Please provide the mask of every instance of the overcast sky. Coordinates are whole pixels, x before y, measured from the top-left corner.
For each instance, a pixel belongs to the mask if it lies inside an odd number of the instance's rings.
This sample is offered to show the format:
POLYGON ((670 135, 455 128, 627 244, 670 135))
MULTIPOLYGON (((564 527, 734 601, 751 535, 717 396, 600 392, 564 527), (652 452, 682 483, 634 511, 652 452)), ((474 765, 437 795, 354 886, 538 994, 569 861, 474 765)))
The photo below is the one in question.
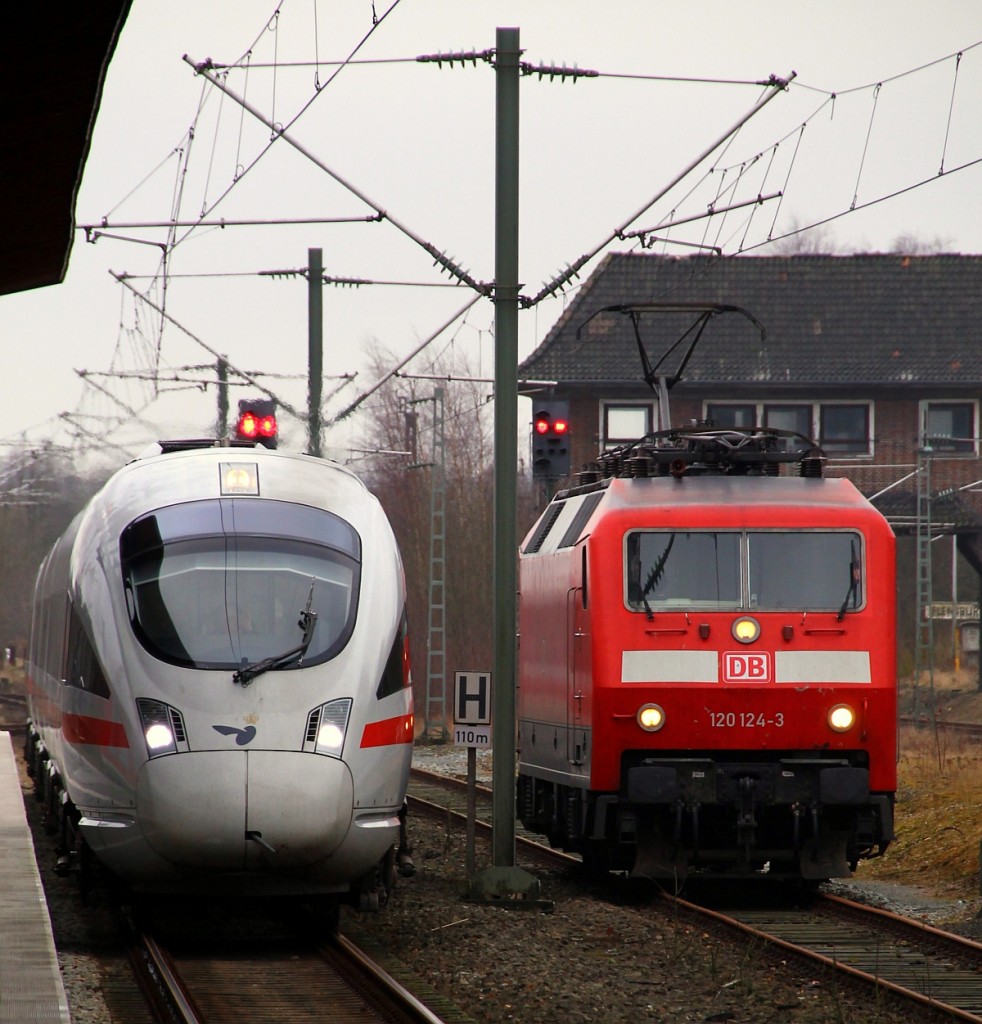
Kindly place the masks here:
MULTIPOLYGON (((287 375, 261 379, 297 409, 306 403, 306 281, 258 274, 304 266, 310 246, 323 249, 326 274, 370 280, 416 282, 429 287, 379 285, 324 289, 326 375, 358 374, 326 407, 329 416, 373 382, 363 353, 373 341, 397 358, 407 355, 474 297, 470 289, 432 287, 453 282, 418 244, 388 222, 176 229, 165 292, 159 272, 168 230, 147 225, 183 221, 367 218, 375 211, 286 141, 196 73, 184 59, 230 65, 226 85, 364 197, 482 282, 493 279, 495 76, 488 62, 449 66, 411 60, 418 55, 493 49, 497 26, 518 26, 525 62, 601 72, 576 81, 530 75, 521 80, 521 275, 528 297, 623 226, 638 230, 781 191, 781 198, 659 232, 651 251, 688 256, 696 243, 767 256, 767 239, 822 220, 821 239, 838 252, 890 251, 900 235, 951 252, 982 253, 982 6, 963 0, 828 0, 781 5, 745 0, 467 2, 456 0, 282 0, 277 18, 272 0, 135 0, 109 71, 76 210, 78 224, 109 224, 94 245, 79 231, 64 284, 0 298, 6 414, 0 441, 66 439, 66 422, 96 428, 102 416, 131 407, 141 422, 113 434, 131 446, 142 437, 207 435, 215 420, 215 388, 185 390, 153 400, 152 367, 166 380, 211 374, 187 369, 224 354, 241 371, 287 375), (741 130, 646 211, 648 204, 761 100, 762 80, 796 77, 741 130), (109 272, 128 275, 183 327, 165 323, 109 272)), ((448 345, 480 375, 492 375, 492 305, 483 298, 406 368, 422 373, 448 345)), ((521 357, 533 349, 575 293, 576 285, 521 314, 521 357)), ((303 427, 285 417, 290 447, 303 447, 303 427)), ((351 432, 337 431, 326 440, 342 457, 351 432)), ((638 242, 616 241, 601 251, 637 249, 638 242)), ((581 283, 598 264, 601 252, 580 272, 581 283)))

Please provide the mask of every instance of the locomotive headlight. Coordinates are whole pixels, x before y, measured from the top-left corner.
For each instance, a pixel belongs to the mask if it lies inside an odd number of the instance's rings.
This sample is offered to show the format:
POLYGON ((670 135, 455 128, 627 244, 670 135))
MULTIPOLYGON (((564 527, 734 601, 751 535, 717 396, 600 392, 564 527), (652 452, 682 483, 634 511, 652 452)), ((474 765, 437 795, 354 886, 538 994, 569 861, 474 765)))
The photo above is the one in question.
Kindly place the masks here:
POLYGON ((641 728, 649 732, 655 732, 662 728, 665 722, 665 714, 663 709, 657 704, 645 704, 637 711, 637 721, 641 728))
POLYGON ((760 624, 756 619, 750 616, 742 616, 733 622, 731 630, 733 636, 739 643, 748 644, 753 642, 760 636, 760 624))
POLYGON ((327 703, 312 711, 308 720, 308 740, 312 741, 314 753, 340 758, 342 754, 352 702, 350 698, 344 698, 327 703))
POLYGON ((829 725, 834 731, 841 732, 846 732, 855 724, 856 718, 854 710, 846 704, 839 704, 832 707, 828 714, 828 721, 829 725))

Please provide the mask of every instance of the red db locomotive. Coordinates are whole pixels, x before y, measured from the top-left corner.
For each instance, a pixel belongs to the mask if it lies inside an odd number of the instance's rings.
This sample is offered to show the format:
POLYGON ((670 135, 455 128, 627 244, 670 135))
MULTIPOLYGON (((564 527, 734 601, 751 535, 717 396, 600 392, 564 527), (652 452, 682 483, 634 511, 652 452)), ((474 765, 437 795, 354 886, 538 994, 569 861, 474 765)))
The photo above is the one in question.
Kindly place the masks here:
POLYGON ((548 505, 520 548, 518 813, 525 827, 546 835, 554 846, 581 853, 588 865, 671 881, 693 875, 755 875, 810 880, 849 876, 860 859, 880 855, 892 839, 896 765, 895 565, 894 534, 883 516, 847 480, 822 478, 822 453, 777 430, 666 430, 601 456, 599 479, 562 491, 548 505))

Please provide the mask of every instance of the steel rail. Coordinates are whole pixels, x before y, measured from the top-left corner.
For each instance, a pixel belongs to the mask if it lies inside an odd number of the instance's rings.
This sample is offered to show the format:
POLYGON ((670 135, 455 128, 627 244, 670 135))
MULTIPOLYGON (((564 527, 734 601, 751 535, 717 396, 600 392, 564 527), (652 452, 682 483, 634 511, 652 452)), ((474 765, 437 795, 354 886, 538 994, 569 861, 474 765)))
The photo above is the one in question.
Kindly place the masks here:
POLYGON ((164 948, 149 933, 141 932, 133 937, 129 955, 139 985, 158 1020, 172 1022, 176 1024, 203 1024, 202 1019, 184 988, 164 948))
MULTIPOLYGON (((948 1002, 931 992, 940 990, 944 973, 944 961, 919 949, 917 970, 911 969, 910 976, 923 981, 926 991, 870 971, 846 961, 842 955, 825 953, 803 940, 778 935, 774 925, 756 924, 746 918, 751 915, 744 911, 728 912, 719 911, 668 893, 662 893, 664 898, 700 917, 709 918, 729 928, 763 939, 770 945, 821 964, 835 971, 892 992, 906 999, 942 1012, 957 1019, 978 1024, 982 1021, 982 974, 975 972, 976 986, 970 997, 977 1000, 978 1010, 948 1002)), ((910 943, 916 942, 918 934, 929 934, 933 940, 951 945, 961 944, 968 953, 977 957, 982 951, 982 945, 909 919, 834 896, 822 896, 819 901, 848 908, 851 913, 873 917, 877 914, 890 919, 891 928, 905 928, 910 943)), ((786 922, 793 922, 789 911, 783 916, 786 922)))

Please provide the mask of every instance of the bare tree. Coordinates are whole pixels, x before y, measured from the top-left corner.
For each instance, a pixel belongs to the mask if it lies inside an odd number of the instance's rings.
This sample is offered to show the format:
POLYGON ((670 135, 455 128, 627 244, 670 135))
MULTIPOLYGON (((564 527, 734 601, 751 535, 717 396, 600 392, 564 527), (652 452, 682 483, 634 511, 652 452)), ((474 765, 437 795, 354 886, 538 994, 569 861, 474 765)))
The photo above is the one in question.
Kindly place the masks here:
POLYGON ((67 453, 49 450, 27 452, 28 457, 11 456, 0 465, 0 562, 5 599, 0 606, 0 644, 14 646, 19 657, 24 651, 30 630, 33 589, 38 569, 49 548, 89 498, 104 483, 104 475, 87 476, 79 474, 67 453))
MULTIPOLYGON (((433 367, 439 382, 394 378, 371 397, 361 448, 369 453, 361 464, 361 473, 384 507, 398 539, 406 570, 409 614, 418 698, 425 684, 430 596, 431 506, 434 482, 434 391, 437 386, 443 391, 445 497, 442 600, 446 671, 491 668, 493 594, 491 583, 493 512, 493 453, 488 386, 467 380, 467 364, 459 359, 433 367)), ((376 347, 370 354, 378 377, 396 360, 376 347)))
POLYGON ((896 237, 890 248, 890 252, 902 255, 934 255, 944 253, 949 253, 954 251, 951 240, 936 235, 933 239, 921 240, 911 233, 902 233, 896 237))
POLYGON ((824 225, 814 226, 803 225, 797 217, 792 219, 790 229, 770 245, 770 251, 777 255, 807 255, 834 254, 838 248, 833 236, 824 225))

